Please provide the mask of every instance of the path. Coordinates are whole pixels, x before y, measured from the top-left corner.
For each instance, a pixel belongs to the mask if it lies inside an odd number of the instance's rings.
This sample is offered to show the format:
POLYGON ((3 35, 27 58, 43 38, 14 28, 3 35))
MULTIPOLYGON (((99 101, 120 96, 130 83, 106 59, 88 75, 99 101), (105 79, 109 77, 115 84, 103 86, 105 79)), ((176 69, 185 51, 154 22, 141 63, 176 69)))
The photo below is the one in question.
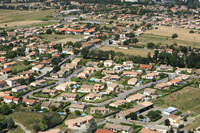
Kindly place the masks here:
POLYGON ((25 127, 21 124, 15 121, 15 124, 21 127, 21 130, 22 128, 25 132, 26 133, 31 133, 31 131, 27 130, 26 127, 25 127))

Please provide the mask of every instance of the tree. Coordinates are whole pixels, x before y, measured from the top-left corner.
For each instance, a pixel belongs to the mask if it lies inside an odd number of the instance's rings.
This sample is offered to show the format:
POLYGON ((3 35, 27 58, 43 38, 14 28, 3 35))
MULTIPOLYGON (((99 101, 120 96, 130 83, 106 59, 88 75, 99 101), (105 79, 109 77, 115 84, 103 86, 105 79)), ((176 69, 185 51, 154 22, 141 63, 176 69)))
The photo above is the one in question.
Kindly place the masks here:
POLYGON ((157 111, 149 111, 147 115, 149 118, 153 120, 154 119, 159 116, 162 112, 159 110, 155 110, 157 111))
POLYGON ((20 85, 26 85, 26 82, 24 78, 21 78, 20 81, 20 85))
POLYGON ((154 76, 152 80, 154 82, 156 82, 156 78, 154 76))
POLYGON ((81 55, 84 57, 82 58, 87 58, 89 54, 89 50, 87 48, 83 48, 81 52, 81 55))
POLYGON ((35 78, 32 74, 29 78, 29 83, 31 83, 35 81, 35 78))
POLYGON ((181 129, 185 126, 182 124, 180 126, 179 124, 179 129, 181 129))
POLYGON ((54 105, 49 107, 51 108, 50 109, 53 111, 55 111, 59 109, 54 105))
POLYGON ((51 64, 54 65, 58 65, 61 61, 60 57, 55 57, 51 60, 51 64))
POLYGON ((140 119, 144 119, 144 116, 140 114, 139 117, 140 119))
POLYGON ((174 133, 174 131, 172 127, 171 127, 169 131, 169 133, 174 133))
POLYGON ((170 122, 169 119, 166 119, 165 122, 165 126, 170 126, 170 122))
POLYGON ((129 118, 131 118, 131 120, 137 120, 137 114, 134 112, 133 112, 129 114, 129 118))
POLYGON ((38 124, 34 124, 33 127, 34 131, 37 133, 41 130, 41 128, 38 124))
POLYGON ((95 133, 97 129, 97 124, 93 118, 90 123, 90 125, 88 129, 87 128, 87 133, 95 133))
POLYGON ((80 114, 81 116, 81 112, 79 110, 75 110, 75 114, 79 116, 80 114))
POLYGON ((2 131, 2 130, 7 128, 7 118, 6 120, 5 116, 1 116, 0 114, 0 131, 2 131))
POLYGON ((155 44, 153 43, 147 43, 147 47, 150 48, 154 48, 155 44))
POLYGON ((50 77, 50 72, 48 71, 47 70, 46 77, 50 77))
POLYGON ((195 33, 195 31, 191 30, 190 29, 189 33, 195 33))
POLYGON ((7 126, 8 130, 10 130, 14 128, 15 124, 12 118, 10 116, 7 122, 7 126))
POLYGON ((172 39, 179 37, 178 36, 176 33, 172 35, 172 39))
POLYGON ((52 30, 50 29, 49 29, 45 32, 48 34, 52 34, 52 30))
POLYGON ((59 71, 61 69, 60 66, 56 65, 53 67, 53 72, 55 73, 59 71))
POLYGON ((186 121, 187 121, 187 116, 184 116, 183 120, 186 121))
POLYGON ((42 117, 42 123, 46 125, 48 128, 48 129, 53 127, 61 123, 62 121, 62 119, 60 115, 56 113, 51 113, 53 114, 44 114, 42 117))

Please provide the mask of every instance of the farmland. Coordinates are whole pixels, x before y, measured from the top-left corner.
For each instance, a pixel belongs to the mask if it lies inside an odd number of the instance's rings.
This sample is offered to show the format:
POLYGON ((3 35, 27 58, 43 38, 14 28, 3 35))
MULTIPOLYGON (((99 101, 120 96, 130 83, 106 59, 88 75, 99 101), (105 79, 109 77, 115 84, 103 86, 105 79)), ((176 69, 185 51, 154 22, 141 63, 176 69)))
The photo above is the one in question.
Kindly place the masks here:
POLYGON ((158 99, 154 101, 155 106, 159 106, 165 108, 172 106, 178 108, 180 111, 185 112, 189 111, 190 113, 194 115, 198 115, 200 112, 200 100, 197 99, 200 97, 200 90, 196 88, 187 87, 179 91, 173 93, 164 97, 158 99))
POLYGON ((8 27, 12 27, 24 25, 32 24, 40 22, 42 22, 42 20, 49 20, 53 18, 51 17, 50 17, 55 10, 36 11, 28 11, 12 10, 7 10, 1 9, 0 12, 0 23, 3 23, 0 26, 0 27, 4 27, 6 23, 8 27))
POLYGON ((150 39, 146 38, 145 40, 154 42, 154 40, 156 44, 159 43, 166 44, 170 44, 177 43, 179 45, 185 46, 189 46, 199 47, 200 42, 199 33, 198 35, 198 30, 194 30, 194 29, 192 30, 196 32, 194 33, 189 33, 191 29, 180 28, 176 27, 161 26, 157 26, 158 28, 159 29, 148 30, 144 32, 145 37, 150 37, 148 38, 150 39), (178 34, 178 37, 174 39, 171 38, 174 33, 178 34))
POLYGON ((150 51, 151 54, 155 53, 154 52, 154 50, 148 49, 139 48, 127 49, 120 49, 116 47, 102 47, 98 49, 105 51, 109 51, 112 50, 116 52, 121 52, 125 54, 126 55, 130 55, 139 56, 146 57, 150 51))

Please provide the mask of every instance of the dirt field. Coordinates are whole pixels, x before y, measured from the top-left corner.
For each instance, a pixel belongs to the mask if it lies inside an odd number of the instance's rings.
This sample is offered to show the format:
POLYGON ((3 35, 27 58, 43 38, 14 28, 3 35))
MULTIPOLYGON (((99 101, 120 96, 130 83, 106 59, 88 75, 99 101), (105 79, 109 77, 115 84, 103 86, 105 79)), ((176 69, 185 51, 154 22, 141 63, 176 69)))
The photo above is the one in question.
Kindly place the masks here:
POLYGON ((159 28, 157 29, 149 30, 145 31, 145 33, 150 34, 157 35, 163 37, 165 37, 165 41, 167 36, 170 42, 174 42, 173 41, 178 43, 178 45, 189 45, 199 47, 198 45, 200 44, 200 34, 198 34, 198 30, 193 29, 194 32, 195 30, 195 33, 190 33, 188 32, 192 29, 179 28, 175 27, 161 26, 155 26, 159 28), (171 38, 174 33, 177 33, 178 34, 178 38, 174 39, 171 39, 171 38))
POLYGON ((116 52, 121 52, 127 55, 132 55, 146 57, 150 51, 151 54, 155 53, 154 52, 154 50, 148 49, 144 50, 146 49, 139 48, 127 49, 120 49, 116 47, 103 47, 99 48, 100 50, 107 51, 112 50, 116 52))
POLYGON ((191 114, 196 115, 200 114, 200 100, 197 99, 200 97, 200 89, 188 87, 185 88, 179 91, 173 93, 165 97, 161 98, 158 99, 154 101, 155 106, 158 106, 166 108, 170 106, 176 107, 177 108, 183 112, 188 112, 188 110, 191 114))
POLYGON ((29 20, 31 21, 20 21, 12 22, 4 23, 0 23, 0 27, 2 28, 9 27, 16 27, 23 26, 32 25, 36 24, 43 23, 43 21, 33 20, 29 20))
POLYGON ((49 17, 50 16, 55 12, 55 10, 51 10, 39 11, 26 11, 14 10, 10 10, 0 9, 0 23, 10 22, 21 21, 37 20, 48 20, 53 18, 49 17))

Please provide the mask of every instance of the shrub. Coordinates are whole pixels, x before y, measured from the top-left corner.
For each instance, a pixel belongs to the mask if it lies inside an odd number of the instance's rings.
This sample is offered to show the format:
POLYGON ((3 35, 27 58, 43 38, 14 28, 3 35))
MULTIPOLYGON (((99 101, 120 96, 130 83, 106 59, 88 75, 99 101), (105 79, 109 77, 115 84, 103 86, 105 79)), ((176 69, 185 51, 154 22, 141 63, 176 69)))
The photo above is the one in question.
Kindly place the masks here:
POLYGON ((178 35, 176 33, 172 35, 172 37, 173 39, 178 37, 178 35))

